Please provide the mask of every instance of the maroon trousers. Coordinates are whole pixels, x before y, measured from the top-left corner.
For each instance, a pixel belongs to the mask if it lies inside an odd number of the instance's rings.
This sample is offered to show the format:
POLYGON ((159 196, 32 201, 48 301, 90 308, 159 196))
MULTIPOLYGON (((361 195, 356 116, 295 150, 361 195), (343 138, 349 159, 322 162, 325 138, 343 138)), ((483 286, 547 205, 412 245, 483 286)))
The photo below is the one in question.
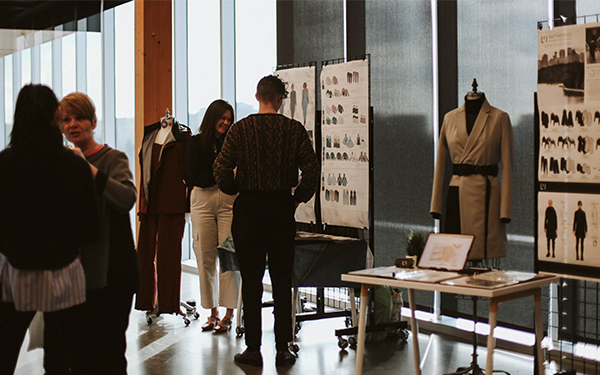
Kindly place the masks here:
POLYGON ((184 232, 185 222, 184 214, 172 214, 140 213, 140 228, 137 251, 140 271, 140 290, 137 294, 135 308, 139 310, 152 310, 157 300, 160 313, 180 313, 180 294, 181 272, 182 241, 184 232))

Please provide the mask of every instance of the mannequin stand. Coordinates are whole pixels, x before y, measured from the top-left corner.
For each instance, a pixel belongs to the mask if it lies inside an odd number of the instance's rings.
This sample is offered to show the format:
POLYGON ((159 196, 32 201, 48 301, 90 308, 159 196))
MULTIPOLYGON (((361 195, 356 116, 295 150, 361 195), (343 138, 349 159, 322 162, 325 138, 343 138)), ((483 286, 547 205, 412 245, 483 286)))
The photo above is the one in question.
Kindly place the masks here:
POLYGON ((477 349, 477 336, 476 327, 478 319, 477 312, 477 304, 478 296, 473 296, 471 297, 473 304, 473 320, 474 324, 473 335, 473 344, 472 361, 469 367, 459 367, 456 372, 445 374, 443 375, 461 375, 465 374, 476 375, 484 375, 484 371, 479 366, 477 362, 477 356, 478 358, 477 349))
MULTIPOLYGON (((477 352, 477 336, 476 327, 478 320, 477 310, 477 306, 478 296, 473 296, 471 297, 473 304, 473 320, 474 324, 472 340, 473 344, 472 361, 469 367, 459 367, 456 372, 444 374, 445 375, 484 375, 485 373, 483 369, 478 365, 477 360, 478 355, 477 352)), ((502 370, 494 370, 493 372, 499 373, 503 373, 507 375, 511 374, 507 372, 502 370)), ((493 335, 493 331, 488 334, 493 335)))

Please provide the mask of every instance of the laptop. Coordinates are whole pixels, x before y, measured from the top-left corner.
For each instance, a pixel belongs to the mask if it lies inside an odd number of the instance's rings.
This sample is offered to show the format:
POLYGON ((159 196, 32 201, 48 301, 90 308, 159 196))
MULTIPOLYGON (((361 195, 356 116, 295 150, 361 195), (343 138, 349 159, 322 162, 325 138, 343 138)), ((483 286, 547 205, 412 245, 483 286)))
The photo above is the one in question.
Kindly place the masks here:
POLYGON ((421 256, 418 263, 418 268, 442 271, 452 271, 457 272, 463 270, 467 261, 469 253, 472 247, 475 237, 475 235, 439 233, 431 233, 428 237, 421 256))

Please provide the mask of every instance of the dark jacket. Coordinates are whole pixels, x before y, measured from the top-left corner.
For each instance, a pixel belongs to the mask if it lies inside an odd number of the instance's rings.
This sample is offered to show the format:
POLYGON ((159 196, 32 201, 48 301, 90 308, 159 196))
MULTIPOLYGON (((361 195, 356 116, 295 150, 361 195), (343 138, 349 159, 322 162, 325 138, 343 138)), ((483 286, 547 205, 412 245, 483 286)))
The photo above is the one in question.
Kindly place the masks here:
POLYGON ((199 134, 198 134, 191 137, 190 141, 188 142, 186 156, 187 172, 190 184, 197 187, 206 188, 216 185, 216 181, 213 174, 213 164, 222 146, 222 140, 216 140, 215 144, 216 148, 208 147, 204 145, 199 134))
POLYGON ((80 248, 83 243, 92 241, 97 237, 99 219, 95 201, 95 193, 92 174, 88 162, 61 146, 34 153, 16 151, 10 148, 0 152, 0 234, 0 252, 5 255, 12 266, 19 269, 36 269, 41 270, 60 269, 73 262, 80 252, 80 248))
POLYGON ((581 209, 579 209, 575 212, 574 216, 573 229, 577 238, 584 238, 586 237, 587 229, 587 223, 586 216, 585 212, 581 209))
POLYGON ((189 212, 189 187, 187 181, 185 154, 186 145, 191 136, 189 128, 174 120, 171 134, 159 148, 158 161, 158 167, 152 172, 152 162, 154 142, 160 128, 160 122, 145 127, 142 145, 139 156, 139 160, 141 168, 141 181, 139 203, 139 213, 147 213, 147 212, 172 214, 189 212))

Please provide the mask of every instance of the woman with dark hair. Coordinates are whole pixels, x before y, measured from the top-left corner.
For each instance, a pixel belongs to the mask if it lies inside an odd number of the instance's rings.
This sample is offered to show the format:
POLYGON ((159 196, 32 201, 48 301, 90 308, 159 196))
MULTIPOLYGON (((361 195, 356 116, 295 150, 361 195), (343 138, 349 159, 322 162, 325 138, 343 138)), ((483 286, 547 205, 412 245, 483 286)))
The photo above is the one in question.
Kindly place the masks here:
POLYGON ((79 374, 127 374, 126 345, 126 334, 134 294, 139 288, 139 271, 129 214, 135 203, 137 194, 127 156, 122 152, 105 145, 100 145, 95 141, 93 131, 97 126, 96 110, 92 101, 85 93, 75 92, 64 97, 60 102, 62 109, 62 117, 60 127, 67 140, 73 143, 73 152, 88 162, 88 166, 94 177, 97 205, 101 220, 99 237, 95 242, 83 245, 81 257, 85 272, 87 288, 87 299, 78 312, 80 331, 77 341, 73 372, 79 374), (83 320, 95 315, 103 317, 92 324, 88 324, 83 320))
POLYGON ((74 331, 77 327, 73 324, 75 307, 85 301, 85 275, 79 256, 82 244, 96 239, 98 224, 98 216, 95 201, 92 174, 86 162, 64 147, 58 124, 61 117, 61 108, 52 90, 42 85, 27 85, 22 88, 17 99, 9 147, 0 153, 0 254, 0 374, 12 374, 16 366, 20 349, 28 327, 36 311, 44 312, 44 367, 47 374, 62 374, 68 372, 72 356, 74 331))
POLYGON ((240 280, 239 272, 230 270, 221 272, 218 260, 218 253, 217 246, 228 238, 231 233, 231 225, 233 216, 232 209, 236 196, 224 194, 217 186, 213 174, 213 163, 221 149, 226 134, 233 121, 234 115, 233 107, 226 101, 219 99, 211 103, 206 112, 197 135, 192 138, 188 154, 188 174, 191 182, 194 186, 191 195, 191 214, 193 234, 193 247, 196 255, 200 281, 201 303, 202 307, 211 310, 211 314, 202 328, 203 331, 226 332, 231 328, 233 314, 233 310, 237 305, 239 284, 240 280), (226 307, 226 313, 221 321, 218 306, 226 307))

